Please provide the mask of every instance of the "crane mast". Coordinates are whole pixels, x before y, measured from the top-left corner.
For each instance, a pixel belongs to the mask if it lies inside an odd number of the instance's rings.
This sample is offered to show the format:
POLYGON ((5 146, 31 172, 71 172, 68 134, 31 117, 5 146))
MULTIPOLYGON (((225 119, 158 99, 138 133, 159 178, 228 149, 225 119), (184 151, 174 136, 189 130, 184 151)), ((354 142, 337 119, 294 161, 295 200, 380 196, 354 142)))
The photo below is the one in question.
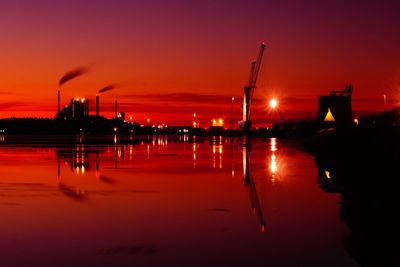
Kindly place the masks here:
POLYGON ((241 128, 245 130, 249 130, 251 127, 250 113, 250 109, 252 101, 253 94, 255 89, 259 71, 260 69, 261 63, 266 45, 263 42, 260 47, 260 51, 257 60, 252 62, 251 64, 251 68, 250 75, 248 83, 244 88, 243 105, 243 120, 239 122, 240 129, 241 128))

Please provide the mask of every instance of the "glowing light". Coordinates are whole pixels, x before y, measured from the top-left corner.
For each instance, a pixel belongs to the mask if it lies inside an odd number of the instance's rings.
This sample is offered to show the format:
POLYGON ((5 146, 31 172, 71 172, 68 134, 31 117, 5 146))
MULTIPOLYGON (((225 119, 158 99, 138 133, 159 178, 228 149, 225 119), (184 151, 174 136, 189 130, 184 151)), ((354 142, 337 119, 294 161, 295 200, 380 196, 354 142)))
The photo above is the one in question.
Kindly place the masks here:
POLYGON ((212 126, 219 127, 223 127, 224 125, 224 120, 221 118, 217 118, 219 119, 213 119, 212 122, 212 126))
POLYGON ((277 165, 276 158, 275 154, 272 154, 270 164, 270 170, 273 176, 274 174, 275 176, 275 174, 277 171, 277 165))
POLYGON ((150 121, 150 119, 148 117, 146 121, 147 121, 148 124, 150 121))
POLYGON ((359 122, 358 118, 355 118, 354 120, 354 124, 357 125, 359 124, 359 122))
POLYGON ((327 170, 325 170, 325 174, 326 178, 331 179, 330 172, 327 170))
POLYGON ((131 116, 129 117, 132 122, 133 118, 133 117, 131 116))
POLYGON ((117 132, 118 129, 115 127, 113 128, 114 132, 117 132))
POLYGON ((271 109, 273 109, 277 108, 278 104, 278 103, 277 99, 274 98, 270 100, 269 105, 271 109))
POLYGON ((196 118, 197 114, 195 113, 193 113, 193 117, 196 118))
MULTIPOLYGON (((85 98, 82 98, 81 101, 82 103, 85 102, 85 98)), ((78 99, 78 101, 79 101, 79 100, 78 99)))
POLYGON ((275 152, 277 150, 276 143, 276 138, 271 138, 270 141, 270 151, 275 152))
POLYGON ((335 118, 334 118, 332 113, 329 107, 328 110, 328 111, 324 119, 324 121, 330 122, 334 122, 335 120, 335 118))

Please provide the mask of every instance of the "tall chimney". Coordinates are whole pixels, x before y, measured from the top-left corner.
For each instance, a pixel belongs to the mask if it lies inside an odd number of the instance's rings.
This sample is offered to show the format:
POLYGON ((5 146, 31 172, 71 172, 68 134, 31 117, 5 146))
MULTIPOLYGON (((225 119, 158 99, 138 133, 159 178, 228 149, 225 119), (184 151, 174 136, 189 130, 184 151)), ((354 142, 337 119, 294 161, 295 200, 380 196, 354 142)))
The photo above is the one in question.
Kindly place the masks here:
POLYGON ((60 90, 58 90, 58 110, 57 117, 60 112, 60 90))
POLYGON ((96 95, 96 116, 99 117, 99 95, 96 95))
POLYGON ((115 119, 117 119, 117 100, 115 100, 115 119))

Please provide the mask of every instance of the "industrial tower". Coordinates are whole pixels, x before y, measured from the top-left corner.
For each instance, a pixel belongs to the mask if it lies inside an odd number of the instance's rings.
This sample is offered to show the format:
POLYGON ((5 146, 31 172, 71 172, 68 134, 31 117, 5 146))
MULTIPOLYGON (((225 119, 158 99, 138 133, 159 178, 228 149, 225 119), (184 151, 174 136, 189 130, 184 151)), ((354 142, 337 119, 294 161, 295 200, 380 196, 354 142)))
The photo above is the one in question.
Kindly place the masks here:
POLYGON ((256 87, 256 83, 263 55, 266 46, 263 42, 260 47, 260 51, 257 60, 252 62, 251 65, 251 69, 248 83, 247 84, 244 88, 243 105, 243 120, 239 122, 239 127, 247 131, 251 128, 250 111, 251 104, 252 102, 252 98, 254 91, 256 87))

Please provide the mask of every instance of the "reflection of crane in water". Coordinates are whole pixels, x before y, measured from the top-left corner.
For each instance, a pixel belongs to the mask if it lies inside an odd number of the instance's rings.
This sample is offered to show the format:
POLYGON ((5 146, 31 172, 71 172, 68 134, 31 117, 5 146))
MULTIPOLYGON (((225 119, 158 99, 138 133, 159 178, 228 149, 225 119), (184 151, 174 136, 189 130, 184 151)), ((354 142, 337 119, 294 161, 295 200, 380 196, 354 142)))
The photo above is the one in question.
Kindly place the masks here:
POLYGON ((265 222, 263 212, 261 205, 256 188, 256 184, 252 178, 251 174, 250 161, 250 144, 245 137, 243 144, 243 167, 244 181, 245 185, 249 190, 250 199, 251 203, 252 211, 257 214, 258 217, 261 225, 261 231, 264 232, 265 230, 265 222))

